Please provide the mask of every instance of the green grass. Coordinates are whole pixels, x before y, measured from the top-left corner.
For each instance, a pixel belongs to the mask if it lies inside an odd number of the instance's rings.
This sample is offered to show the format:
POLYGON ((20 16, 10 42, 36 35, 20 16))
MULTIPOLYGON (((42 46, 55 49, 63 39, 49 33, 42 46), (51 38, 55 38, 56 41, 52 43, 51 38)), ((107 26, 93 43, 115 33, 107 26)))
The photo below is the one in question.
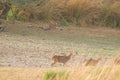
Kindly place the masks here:
POLYGON ((62 79, 67 80, 68 80, 68 73, 65 71, 57 71, 53 70, 49 70, 44 73, 43 80, 55 80, 53 79, 58 80, 64 80, 62 79))
POLYGON ((46 72, 45 72, 44 76, 44 80, 51 80, 55 78, 56 74, 56 72, 54 71, 48 71, 46 72))

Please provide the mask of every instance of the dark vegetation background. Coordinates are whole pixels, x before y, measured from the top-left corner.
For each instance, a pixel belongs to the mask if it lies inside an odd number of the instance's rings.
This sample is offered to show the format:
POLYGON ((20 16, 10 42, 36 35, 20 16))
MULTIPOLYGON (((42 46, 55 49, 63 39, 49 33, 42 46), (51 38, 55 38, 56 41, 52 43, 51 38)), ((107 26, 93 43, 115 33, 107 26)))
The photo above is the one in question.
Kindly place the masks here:
POLYGON ((1 7, 4 6, 3 3, 10 3, 11 5, 9 6, 10 8, 6 10, 5 9, 2 11, 5 13, 1 15, 3 19, 12 20, 29 21, 41 21, 45 22, 54 21, 62 25, 75 24, 75 25, 84 26, 102 26, 115 27, 120 28, 120 1, 118 0, 115 1, 115 0, 79 0, 1 0, 1 7))

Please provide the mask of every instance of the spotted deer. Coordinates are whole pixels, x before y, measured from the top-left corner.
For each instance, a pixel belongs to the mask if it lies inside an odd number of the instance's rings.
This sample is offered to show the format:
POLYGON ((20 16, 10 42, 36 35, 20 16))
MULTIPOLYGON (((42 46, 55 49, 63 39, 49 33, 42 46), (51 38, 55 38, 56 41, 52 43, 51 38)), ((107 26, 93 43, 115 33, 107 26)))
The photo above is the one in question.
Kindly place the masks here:
POLYGON ((90 66, 88 65, 95 66, 96 66, 101 59, 101 57, 97 59, 89 58, 91 59, 86 59, 83 61, 83 65, 86 66, 90 66))
POLYGON ((56 55, 52 56, 52 61, 51 66, 52 66, 58 62, 58 63, 62 63, 63 65, 63 67, 66 63, 67 62, 72 58, 70 57, 74 54, 70 53, 68 54, 70 55, 64 56, 56 55))

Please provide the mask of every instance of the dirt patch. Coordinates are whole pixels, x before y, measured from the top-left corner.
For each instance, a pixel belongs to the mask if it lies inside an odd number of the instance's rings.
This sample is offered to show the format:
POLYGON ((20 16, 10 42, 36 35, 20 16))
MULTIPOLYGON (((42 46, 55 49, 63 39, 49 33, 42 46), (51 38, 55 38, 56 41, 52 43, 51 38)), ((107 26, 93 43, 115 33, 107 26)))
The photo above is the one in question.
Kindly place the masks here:
MULTIPOLYGON (((1 37, 3 39, 0 39, 0 66, 3 67, 8 67, 6 66, 13 67, 50 67, 51 63, 51 58, 54 54, 61 55, 66 55, 69 53, 67 52, 56 52, 56 50, 54 50, 54 47, 50 48, 51 47, 45 44, 40 43, 38 44, 34 43, 34 39, 32 39, 25 37, 27 38, 23 37, 25 38, 18 36, 20 37, 16 36, 17 37, 8 35, 5 34, 2 34, 1 37), (25 42, 24 39, 28 39, 28 42, 25 42), (18 40, 19 38, 19 42, 18 40), (49 47, 46 47, 47 46, 49 47)), ((88 54, 77 54, 73 56, 72 57, 67 63, 65 66, 80 66, 82 65, 82 61, 86 58, 91 58, 89 57, 95 58, 95 59, 99 57, 99 55, 95 54, 92 55, 88 54)), ((102 61, 100 61, 100 64, 104 64, 104 61, 114 58, 112 56, 108 56, 108 55, 103 57, 102 61)), ((48 42, 47 40, 43 41, 45 40, 39 40, 39 41, 44 43, 48 42)), ((56 66, 60 66, 62 65, 58 63, 58 64, 54 65, 56 66)))
MULTIPOLYGON (((50 67, 51 63, 51 57, 56 54, 59 55, 67 55, 68 53, 68 51, 75 51, 79 53, 71 57, 73 58, 69 60, 65 66, 81 66, 84 59, 87 58, 91 57, 96 59, 100 55, 97 55, 97 53, 107 53, 100 62, 99 66, 100 65, 105 64, 106 60, 109 61, 113 59, 113 57, 108 55, 110 54, 107 52, 112 52, 120 47, 119 41, 120 37, 118 34, 120 31, 115 29, 109 29, 103 28, 105 29, 99 28, 92 29, 90 28, 84 28, 86 27, 80 28, 77 27, 73 28, 72 26, 68 27, 63 27, 64 29, 63 31, 53 30, 48 31, 44 31, 35 26, 33 27, 29 27, 27 26, 31 23, 25 23, 21 24, 21 22, 17 23, 6 23, 6 28, 4 32, 0 33, 0 66, 5 67, 9 66, 10 67, 50 67), (104 37, 101 37, 106 39, 104 40, 103 41, 100 36, 104 34, 104 37), (96 54, 91 54, 92 52, 96 54), (99 32, 104 31, 101 33, 99 32), (109 35, 111 34, 112 36, 109 35), (97 39, 96 37, 97 35, 97 39)), ((54 66, 61 66, 61 64, 57 64, 54 66)), ((36 23, 32 24, 33 25, 36 23)))

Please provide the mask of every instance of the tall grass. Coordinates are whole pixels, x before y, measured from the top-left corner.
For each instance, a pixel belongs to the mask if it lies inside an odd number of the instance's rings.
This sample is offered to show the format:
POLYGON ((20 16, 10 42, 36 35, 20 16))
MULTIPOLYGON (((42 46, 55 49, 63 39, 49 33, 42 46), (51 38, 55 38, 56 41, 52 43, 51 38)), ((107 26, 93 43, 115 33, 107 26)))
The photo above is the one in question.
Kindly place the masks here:
POLYGON ((13 67, 9 68, 1 67, 0 70, 0 80, 120 80, 120 66, 116 65, 118 66, 108 66, 104 65, 106 66, 95 66, 79 67, 74 67, 58 68, 55 69, 53 68, 48 69, 50 70, 43 68, 44 69, 40 68, 14 68, 16 67, 12 68, 13 67))
POLYGON ((97 10, 92 1, 88 0, 69 0, 69 3, 68 1, 67 5, 64 15, 65 13, 65 16, 69 22, 72 22, 76 24, 81 24, 86 22, 90 17, 90 16, 95 14, 96 12, 95 11, 97 10))
MULTIPOLYGON (((98 25, 114 27, 120 27, 120 8, 119 10, 120 1, 115 1, 117 2, 111 3, 108 7, 107 4, 103 4, 102 2, 93 0, 42 0, 30 1, 25 0, 25 1, 22 2, 29 3, 28 6, 23 6, 27 9, 29 9, 31 10, 26 10, 26 11, 22 13, 24 13, 24 17, 29 19, 32 15, 33 16, 37 18, 37 20, 46 21, 52 21, 50 20, 56 21, 62 24, 63 25, 65 25, 69 23, 75 24, 80 26, 91 25, 98 25), (29 8, 31 8, 32 5, 32 9, 29 8)), ((20 9, 23 11, 24 8, 20 9)), ((20 8, 22 7, 20 6, 19 6, 20 8)), ((15 0, 11 0, 13 1, 15 0)), ((11 3, 13 3, 12 1, 11 3)), ((18 3, 17 1, 16 3, 18 3)), ((32 18, 33 20, 33 17, 32 18)))
POLYGON ((45 72, 43 77, 45 78, 42 80, 119 80, 120 78, 120 72, 119 68, 120 66, 96 66, 98 67, 92 66, 88 66, 86 67, 81 67, 67 68, 65 69, 69 71, 69 75, 66 76, 65 73, 62 72, 62 76, 60 78, 60 74, 61 70, 60 69, 58 73, 56 70, 52 71, 49 71, 45 72), (66 77, 68 78, 65 78, 66 77))

